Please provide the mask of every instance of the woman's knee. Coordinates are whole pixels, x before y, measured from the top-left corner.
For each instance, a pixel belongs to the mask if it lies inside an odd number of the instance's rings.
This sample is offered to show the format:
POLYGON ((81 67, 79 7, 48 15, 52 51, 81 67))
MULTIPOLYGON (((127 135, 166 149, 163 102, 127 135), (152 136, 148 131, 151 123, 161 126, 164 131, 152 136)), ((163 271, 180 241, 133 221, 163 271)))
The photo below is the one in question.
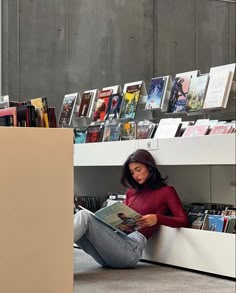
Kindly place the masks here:
POLYGON ((74 224, 79 223, 83 223, 87 224, 93 216, 87 211, 85 210, 81 210, 79 211, 75 214, 74 215, 74 224))

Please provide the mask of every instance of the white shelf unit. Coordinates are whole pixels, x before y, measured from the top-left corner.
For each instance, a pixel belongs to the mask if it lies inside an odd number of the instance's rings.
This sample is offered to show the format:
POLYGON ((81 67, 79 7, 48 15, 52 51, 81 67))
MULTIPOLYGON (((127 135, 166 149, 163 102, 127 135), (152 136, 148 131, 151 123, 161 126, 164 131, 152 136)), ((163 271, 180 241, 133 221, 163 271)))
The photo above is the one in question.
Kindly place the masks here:
POLYGON ((74 181, 73 170, 73 131, 69 129, 35 128, 7 127, 0 127, 0 144, 1 148, 0 157, 1 170, 0 175, 0 184, 1 188, 0 197, 1 202, 0 209, 0 224, 1 238, 0 261, 0 292, 49 293, 55 292, 60 293, 73 293, 73 186, 74 181))
MULTIPOLYGON (((182 201, 200 201, 235 204, 236 197, 235 192, 235 146, 236 138, 234 133, 226 135, 219 135, 192 137, 178 137, 167 139, 154 139, 110 142, 83 144, 74 145, 75 185, 78 180, 79 190, 91 192, 91 185, 95 185, 93 191, 98 190, 100 194, 111 190, 112 185, 116 188, 121 188, 118 184, 121 167, 128 155, 140 147, 149 150, 154 156, 162 174, 166 173, 169 177, 171 185, 176 187, 182 201)), ((143 259, 150 261, 181 267, 228 277, 235 278, 235 234, 222 233, 183 228, 177 229, 161 226, 159 231, 150 239, 143 255, 143 259)))
POLYGON ((230 165, 235 164, 235 134, 228 134, 226 135, 218 135, 191 137, 179 137, 160 139, 154 139, 134 140, 126 141, 89 143, 85 144, 74 144, 74 166, 121 166, 124 162, 128 155, 137 149, 141 148, 149 150, 155 158, 158 165, 230 165))

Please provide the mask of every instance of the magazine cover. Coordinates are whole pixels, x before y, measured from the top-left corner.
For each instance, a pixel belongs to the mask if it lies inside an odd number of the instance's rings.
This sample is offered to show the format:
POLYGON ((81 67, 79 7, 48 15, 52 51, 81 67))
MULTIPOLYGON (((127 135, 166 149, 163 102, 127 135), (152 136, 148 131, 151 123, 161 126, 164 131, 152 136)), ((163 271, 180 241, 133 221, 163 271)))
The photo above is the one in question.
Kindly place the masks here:
POLYGON ((190 77, 186 76, 181 76, 183 77, 176 77, 173 82, 172 85, 169 101, 169 105, 168 112, 185 112, 186 110, 186 101, 189 87, 190 83, 190 77))
POLYGON ((114 119, 115 119, 119 118, 121 107, 122 100, 123 96, 121 94, 117 93, 112 95, 111 96, 108 102, 107 111, 105 116, 105 120, 114 119))
POLYGON ((192 78, 190 84, 188 94, 187 93, 186 111, 196 111, 203 108, 204 101, 208 84, 209 80, 209 75, 207 74, 205 75, 194 77, 192 78))
POLYGON ((98 98, 96 102, 95 109, 93 116, 93 121, 103 121, 105 120, 105 116, 107 111, 108 105, 109 100, 112 94, 112 90, 101 90, 98 95, 98 98))
POLYGON ((102 141, 104 142, 111 141, 118 141, 120 137, 120 123, 115 120, 116 121, 112 120, 110 121, 106 121, 105 126, 104 124, 104 129, 102 141))
POLYGON ((140 139, 146 139, 151 138, 152 135, 155 127, 155 124, 149 121, 139 121, 136 127, 137 127, 137 137, 135 138, 140 139))
POLYGON ((87 129, 83 129, 75 128, 74 131, 74 143, 76 144, 80 144, 85 143, 86 139, 86 135, 87 129))
POLYGON ((209 130, 210 125, 209 127, 209 125, 190 125, 189 127, 188 125, 186 129, 182 135, 183 137, 198 136, 206 135, 208 130, 209 130))
MULTIPOLYGON (((141 228, 136 224, 136 222, 140 217, 141 215, 132 209, 121 202, 114 202, 114 203, 97 211, 93 213, 89 211, 91 213, 99 220, 106 224, 115 230, 120 232, 121 233, 126 235, 136 231, 141 228)), ((84 207, 80 206, 81 209, 85 209, 86 210, 84 207)))
POLYGON ((62 127, 65 126, 70 126, 72 117, 73 115, 74 109, 77 99, 78 93, 72 93, 74 94, 69 94, 65 95, 63 100, 61 110, 59 115, 58 124, 58 125, 62 127))
POLYGON ((88 143, 101 142, 103 134, 104 124, 99 124, 101 125, 89 125, 87 129, 86 137, 86 141, 84 142, 88 143))
POLYGON ((224 216, 220 215, 206 215, 203 225, 203 230, 213 231, 218 232, 223 232, 224 222, 224 216))
POLYGON ((94 93, 92 92, 85 92, 87 93, 83 93, 81 100, 81 101, 78 112, 78 117, 88 117, 89 115, 89 110, 91 106, 92 100, 94 93))
POLYGON ((141 86, 143 86, 139 84, 137 85, 128 86, 126 91, 124 94, 121 111, 120 116, 120 118, 129 118, 134 119, 135 117, 136 112, 141 91, 141 86))
POLYGON ((146 109, 156 109, 161 107, 161 104, 164 93, 165 88, 165 84, 167 79, 166 77, 156 77, 158 78, 153 78, 152 77, 150 86, 146 103, 145 108, 146 109))
POLYGON ((120 140, 129 140, 136 139, 136 122, 134 121, 131 121, 127 122, 121 123, 120 128, 120 140))

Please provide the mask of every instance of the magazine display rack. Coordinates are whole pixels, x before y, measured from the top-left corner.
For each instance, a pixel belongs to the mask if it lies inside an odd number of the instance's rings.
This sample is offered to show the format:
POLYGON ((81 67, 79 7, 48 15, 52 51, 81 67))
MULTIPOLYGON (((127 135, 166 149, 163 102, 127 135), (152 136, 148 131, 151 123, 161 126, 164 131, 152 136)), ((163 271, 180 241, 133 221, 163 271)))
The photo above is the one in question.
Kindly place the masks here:
POLYGON ((1 167, 1 175, 0 179, 1 191, 1 197, 0 219, 1 227, 0 274, 1 278, 0 285, 0 292, 21 292, 50 293, 55 292, 60 293, 73 292, 73 133, 71 129, 0 127, 1 147, 0 157, 1 167))
MULTIPOLYGON (((182 201, 217 202, 235 204, 235 145, 236 139, 235 134, 190 137, 176 137, 168 139, 151 139, 74 145, 75 184, 79 191, 89 194, 92 180, 96 186, 97 192, 106 194, 114 186, 114 190, 122 190, 118 185, 120 173, 120 169, 128 155, 139 148, 145 148, 153 154, 162 173, 169 175, 169 183, 175 185, 182 201), (104 185, 103 190, 100 185, 104 185)), ((144 260, 152 261, 224 276, 235 278, 235 234, 231 234, 183 228, 177 229, 162 226, 160 230, 148 241, 148 245, 143 255, 144 260)))

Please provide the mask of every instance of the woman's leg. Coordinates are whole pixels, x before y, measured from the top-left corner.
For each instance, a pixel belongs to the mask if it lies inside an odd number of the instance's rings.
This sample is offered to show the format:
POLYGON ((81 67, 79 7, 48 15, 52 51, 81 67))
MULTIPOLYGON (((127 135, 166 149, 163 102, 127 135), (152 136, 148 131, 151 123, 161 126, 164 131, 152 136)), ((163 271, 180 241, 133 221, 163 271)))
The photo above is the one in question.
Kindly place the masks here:
POLYGON ((146 242, 146 238, 141 234, 137 232, 132 233, 128 236, 118 233, 114 232, 111 228, 106 225, 98 220, 92 215, 88 212, 83 210, 74 215, 74 242, 78 243, 81 248, 95 259, 99 264, 116 268, 129 267, 136 265, 140 258, 144 247, 146 242))

